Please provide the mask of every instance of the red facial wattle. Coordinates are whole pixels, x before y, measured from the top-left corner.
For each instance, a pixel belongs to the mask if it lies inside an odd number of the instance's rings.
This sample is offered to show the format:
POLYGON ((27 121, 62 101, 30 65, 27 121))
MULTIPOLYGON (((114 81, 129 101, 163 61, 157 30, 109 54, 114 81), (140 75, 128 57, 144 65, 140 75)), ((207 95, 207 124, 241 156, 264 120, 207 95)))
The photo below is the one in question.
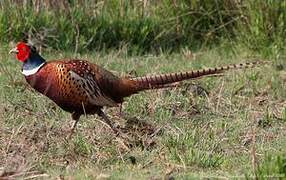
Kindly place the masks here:
POLYGON ((30 54, 30 47, 24 43, 22 42, 20 42, 17 46, 18 54, 17 52, 17 56, 16 54, 18 60, 24 62, 29 58, 30 54))

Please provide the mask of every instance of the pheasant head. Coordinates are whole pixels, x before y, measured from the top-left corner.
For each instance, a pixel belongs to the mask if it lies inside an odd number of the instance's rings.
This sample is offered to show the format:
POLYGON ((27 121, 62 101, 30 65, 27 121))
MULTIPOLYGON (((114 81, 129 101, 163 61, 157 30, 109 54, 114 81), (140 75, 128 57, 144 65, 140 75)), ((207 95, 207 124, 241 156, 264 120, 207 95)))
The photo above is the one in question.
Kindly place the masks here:
POLYGON ((28 76, 36 73, 45 63, 46 62, 44 58, 40 56, 35 47, 27 43, 21 42, 17 44, 16 47, 10 50, 9 53, 14 53, 16 54, 16 58, 20 61, 23 62, 23 68, 22 73, 26 76, 28 76))

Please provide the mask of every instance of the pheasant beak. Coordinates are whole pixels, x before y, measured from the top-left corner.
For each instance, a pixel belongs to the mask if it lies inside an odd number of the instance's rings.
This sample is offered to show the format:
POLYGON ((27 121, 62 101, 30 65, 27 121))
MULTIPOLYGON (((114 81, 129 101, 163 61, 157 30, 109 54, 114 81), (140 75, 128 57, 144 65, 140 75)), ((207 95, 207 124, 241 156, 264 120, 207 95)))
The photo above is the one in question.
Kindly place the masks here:
POLYGON ((16 53, 14 54, 18 54, 19 50, 18 51, 17 47, 14 48, 9 51, 9 54, 16 53))

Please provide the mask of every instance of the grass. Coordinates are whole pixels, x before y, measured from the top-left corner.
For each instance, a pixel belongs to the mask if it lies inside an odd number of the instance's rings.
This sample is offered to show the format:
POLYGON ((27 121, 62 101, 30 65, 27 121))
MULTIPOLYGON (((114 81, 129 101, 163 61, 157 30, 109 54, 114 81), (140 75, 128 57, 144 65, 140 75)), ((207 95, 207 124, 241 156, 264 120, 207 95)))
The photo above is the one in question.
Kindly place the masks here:
POLYGON ((163 178, 194 179, 201 177, 225 177, 266 178, 270 176, 285 177, 286 172, 285 167, 286 78, 285 51, 286 37, 285 22, 286 14, 284 1, 263 0, 253 2, 243 1, 175 1, 171 0, 149 1, 102 0, 94 2, 73 0, 52 2, 48 0, 34 1, 14 1, 2 0, 0 4, 0 171, 0 177, 34 178, 61 178, 92 179, 96 178, 123 179, 156 179, 163 178), (67 131, 72 122, 69 114, 59 109, 56 105, 27 86, 20 72, 21 64, 7 53, 14 43, 22 39, 32 40, 44 54, 47 59, 74 57, 86 59, 101 65, 121 76, 136 76, 148 74, 172 72, 243 62, 254 59, 267 57, 274 62, 273 66, 230 72, 221 77, 210 77, 183 83, 177 88, 145 92, 129 97, 123 105, 123 115, 120 117, 118 107, 105 110, 113 120, 124 129, 128 139, 117 138, 96 116, 82 117, 76 133, 71 139, 67 139, 67 131))
POLYGON ((123 47, 127 47, 129 54, 159 53, 163 51, 179 52, 181 48, 188 48, 194 50, 217 45, 225 40, 239 42, 250 49, 263 53, 268 54, 276 51, 285 50, 286 43, 285 38, 280 38, 286 36, 286 4, 284 1, 260 0, 254 2, 242 1, 206 1, 184 0, 178 1, 170 0, 144 1, 138 0, 134 1, 118 0, 81 1, 77 0, 55 2, 50 0, 28 1, 2 0, 0 3, 0 42, 3 43, 17 42, 23 39, 27 39, 31 40, 39 47, 47 47, 58 50, 62 50, 72 52, 85 52, 99 50, 121 49, 123 47))
MULTIPOLYGON (((286 98, 285 63, 282 58, 272 66, 230 72, 221 77, 210 77, 183 83, 177 88, 145 92, 129 97, 123 105, 123 115, 119 116, 119 108, 111 108, 106 110, 111 119, 125 129, 128 140, 115 137, 110 130, 100 120, 97 116, 82 117, 75 134, 71 139, 67 139, 67 130, 72 124, 69 114, 59 109, 56 105, 27 86, 20 71, 21 65, 14 57, 7 55, 8 47, 4 46, 1 48, 0 75, 0 164, 4 168, 0 176, 56 178, 60 177, 82 179, 106 178, 111 179, 143 179, 150 178, 155 179, 162 178, 195 179, 199 177, 238 177, 259 177, 274 176, 285 177, 286 131, 286 98)), ((97 63, 121 76, 129 76, 180 71, 243 62, 247 59, 254 59, 261 56, 246 49, 239 47, 229 53, 225 47, 219 46, 215 49, 199 51, 195 53, 183 48, 181 53, 135 56, 128 56, 128 50, 124 49, 107 53, 97 52, 80 55, 66 52, 46 52, 42 54, 48 59, 68 57, 79 57, 97 63)))
MULTIPOLYGON (((223 28, 213 31, 214 28, 225 22, 212 12, 227 9, 223 3, 217 3, 218 7, 213 3, 202 3, 203 7, 199 5, 183 1, 176 5, 173 1, 165 0, 158 2, 149 2, 145 4, 141 1, 137 1, 131 2, 122 0, 102 1, 92 2, 76 1, 63 4, 59 3, 52 3, 49 5, 43 2, 39 3, 39 6, 28 3, 15 2, 4 0, 0 5, 0 22, 1 26, 0 35, 0 41, 7 43, 11 41, 17 41, 29 37, 40 46, 46 46, 58 49, 72 51, 82 51, 98 49, 119 49, 123 46, 128 46, 131 53, 143 53, 147 51, 159 51, 162 49, 169 49, 174 50, 184 45, 192 45, 197 46, 203 42, 206 34, 212 31, 212 38, 220 39, 216 37, 225 33, 227 28, 223 28)), ((233 13, 223 15, 227 22, 233 13)))

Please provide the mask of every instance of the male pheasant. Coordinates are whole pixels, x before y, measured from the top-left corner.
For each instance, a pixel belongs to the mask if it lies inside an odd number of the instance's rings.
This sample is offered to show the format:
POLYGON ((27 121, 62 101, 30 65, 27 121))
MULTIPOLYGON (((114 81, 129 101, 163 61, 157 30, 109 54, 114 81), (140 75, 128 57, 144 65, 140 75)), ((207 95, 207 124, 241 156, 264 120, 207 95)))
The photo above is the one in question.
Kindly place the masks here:
POLYGON ((143 90, 163 88, 173 83, 189 79, 192 79, 204 76, 223 73, 223 72, 231 69, 235 69, 253 67, 262 63, 264 63, 259 61, 250 63, 224 66, 224 67, 213 68, 184 72, 159 75, 130 78, 120 78, 101 67, 84 60, 70 59, 56 60, 47 62, 42 56, 40 56, 35 47, 27 43, 21 42, 8 53, 16 53, 16 56, 19 61, 23 62, 22 72, 25 77, 27 82, 36 90, 49 98, 64 110, 69 112, 72 114, 72 118, 75 122, 72 128, 73 131, 82 114, 98 114, 115 132, 116 129, 111 121, 107 117, 101 109, 105 106, 116 106, 123 102, 124 98, 143 90))

